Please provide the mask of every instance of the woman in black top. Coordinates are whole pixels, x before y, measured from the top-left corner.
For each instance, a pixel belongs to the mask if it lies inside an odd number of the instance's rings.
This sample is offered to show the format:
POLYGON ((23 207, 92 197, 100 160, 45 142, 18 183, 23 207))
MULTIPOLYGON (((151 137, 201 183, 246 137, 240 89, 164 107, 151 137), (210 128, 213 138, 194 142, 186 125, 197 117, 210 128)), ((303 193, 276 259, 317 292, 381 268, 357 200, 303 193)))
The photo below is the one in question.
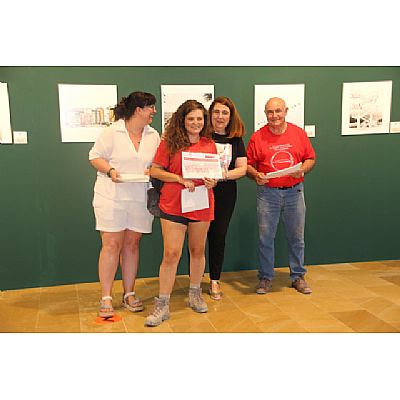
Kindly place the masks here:
POLYGON ((214 189, 215 206, 214 219, 211 223, 208 233, 209 259, 210 286, 209 291, 212 299, 217 300, 221 300, 222 294, 219 281, 224 260, 225 240, 231 217, 235 206, 237 194, 236 180, 245 175, 247 170, 247 160, 245 148, 242 138, 245 133, 244 126, 240 117, 232 101, 228 97, 220 96, 215 99, 211 105, 209 111, 210 123, 210 129, 212 129, 212 136, 217 145, 217 150, 220 156, 224 179, 218 183, 214 189))

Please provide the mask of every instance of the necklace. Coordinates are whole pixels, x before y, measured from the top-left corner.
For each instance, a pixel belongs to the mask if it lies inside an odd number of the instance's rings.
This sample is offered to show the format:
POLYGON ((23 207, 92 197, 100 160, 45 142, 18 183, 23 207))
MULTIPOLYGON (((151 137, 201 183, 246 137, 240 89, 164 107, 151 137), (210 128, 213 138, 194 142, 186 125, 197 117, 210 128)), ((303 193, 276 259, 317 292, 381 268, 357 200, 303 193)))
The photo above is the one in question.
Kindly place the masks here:
POLYGON ((129 132, 129 135, 131 139, 134 143, 138 143, 138 144, 140 143, 142 138, 142 134, 140 134, 140 137, 135 136, 133 133, 129 132))
POLYGON ((132 142, 135 143, 140 144, 142 138, 143 132, 143 128, 139 129, 136 129, 134 126, 130 125, 127 124, 127 121, 125 121, 125 127, 132 142))

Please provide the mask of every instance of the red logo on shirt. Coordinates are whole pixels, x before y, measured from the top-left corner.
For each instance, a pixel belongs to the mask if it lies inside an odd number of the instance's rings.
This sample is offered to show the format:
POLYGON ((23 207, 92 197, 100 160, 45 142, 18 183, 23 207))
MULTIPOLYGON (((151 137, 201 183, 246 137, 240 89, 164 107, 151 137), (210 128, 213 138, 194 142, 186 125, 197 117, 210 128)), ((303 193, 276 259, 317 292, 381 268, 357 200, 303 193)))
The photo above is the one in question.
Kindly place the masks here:
POLYGON ((281 170, 292 166, 295 164, 294 161, 292 154, 286 151, 279 151, 274 154, 271 158, 270 165, 276 170, 281 170))

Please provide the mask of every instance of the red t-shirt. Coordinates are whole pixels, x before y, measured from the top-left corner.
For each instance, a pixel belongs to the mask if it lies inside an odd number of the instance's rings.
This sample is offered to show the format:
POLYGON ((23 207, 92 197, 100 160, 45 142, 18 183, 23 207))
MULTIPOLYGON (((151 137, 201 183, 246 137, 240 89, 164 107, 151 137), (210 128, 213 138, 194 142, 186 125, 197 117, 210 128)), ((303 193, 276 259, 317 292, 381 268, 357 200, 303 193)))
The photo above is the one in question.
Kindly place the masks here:
MULTIPOLYGON (((214 219, 214 197, 212 188, 208 190, 209 204, 209 208, 183 213, 181 203, 181 191, 186 188, 178 182, 164 182, 161 192, 160 201, 160 209, 165 213, 178 216, 182 216, 193 220, 206 221, 210 221, 214 219)), ((215 142, 202 136, 199 141, 184 149, 179 151, 170 157, 168 149, 165 140, 162 140, 154 157, 153 162, 162 166, 169 172, 182 176, 182 151, 188 152, 209 153, 217 154, 215 142)), ((203 180, 193 180, 196 186, 204 185, 203 180)))
MULTIPOLYGON (((263 127, 252 135, 249 141, 247 149, 247 163, 257 169, 257 171, 265 173, 277 171, 289 167, 293 166, 308 159, 315 159, 315 152, 305 131, 299 127, 291 123, 287 123, 287 129, 282 135, 273 134, 268 127, 268 124, 263 127)), ((304 180, 304 178, 295 178, 288 176, 271 178, 266 185, 272 187, 290 187, 304 180)))

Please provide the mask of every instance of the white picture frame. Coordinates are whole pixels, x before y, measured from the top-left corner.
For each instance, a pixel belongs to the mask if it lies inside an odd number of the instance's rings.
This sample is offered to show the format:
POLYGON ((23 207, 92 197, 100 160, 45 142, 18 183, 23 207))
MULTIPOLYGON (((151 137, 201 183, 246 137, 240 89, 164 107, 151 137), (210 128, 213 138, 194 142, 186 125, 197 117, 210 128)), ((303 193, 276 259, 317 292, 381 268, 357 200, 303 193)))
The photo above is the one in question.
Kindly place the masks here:
POLYGON ((60 113, 61 142, 95 142, 98 136, 104 128, 110 125, 114 119, 114 114, 113 109, 117 103, 117 85, 110 85, 58 84, 60 113))
POLYGON ((392 81, 380 81, 378 82, 349 82, 343 83, 342 100, 342 120, 341 135, 356 135, 373 134, 390 133, 390 119, 392 88, 392 81))
POLYGON ((161 120, 162 126, 162 131, 164 131, 167 122, 180 105, 187 100, 196 100, 203 104, 206 109, 208 110, 214 98, 214 85, 161 85, 161 100, 162 116, 161 120))
POLYGON ((8 84, 0 82, 0 144, 13 144, 13 139, 11 125, 10 110, 8 88, 8 84))
POLYGON ((304 129, 304 108, 305 84, 290 84, 288 85, 254 85, 254 129, 255 131, 267 124, 267 119, 264 111, 266 102, 271 98, 276 97, 282 98, 288 108, 288 112, 286 117, 286 121, 294 124, 304 129))

